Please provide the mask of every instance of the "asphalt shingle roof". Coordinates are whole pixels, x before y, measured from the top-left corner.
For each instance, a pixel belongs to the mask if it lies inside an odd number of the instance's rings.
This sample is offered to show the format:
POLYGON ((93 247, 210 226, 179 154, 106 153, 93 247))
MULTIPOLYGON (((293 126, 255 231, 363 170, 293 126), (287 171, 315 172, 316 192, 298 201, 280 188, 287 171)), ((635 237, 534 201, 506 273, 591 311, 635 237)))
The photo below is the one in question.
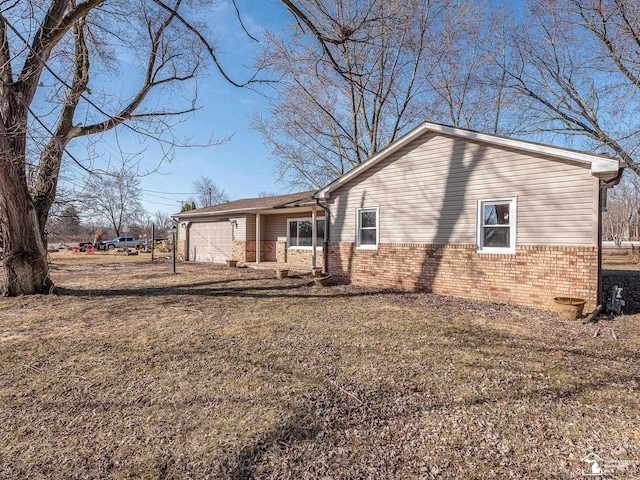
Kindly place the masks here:
POLYGON ((208 214, 214 215, 223 214, 230 214, 240 212, 267 210, 282 207, 293 206, 299 203, 303 204, 311 202, 315 191, 308 191, 282 195, 234 200, 230 202, 173 214, 174 217, 186 218, 192 216, 205 216, 208 214))

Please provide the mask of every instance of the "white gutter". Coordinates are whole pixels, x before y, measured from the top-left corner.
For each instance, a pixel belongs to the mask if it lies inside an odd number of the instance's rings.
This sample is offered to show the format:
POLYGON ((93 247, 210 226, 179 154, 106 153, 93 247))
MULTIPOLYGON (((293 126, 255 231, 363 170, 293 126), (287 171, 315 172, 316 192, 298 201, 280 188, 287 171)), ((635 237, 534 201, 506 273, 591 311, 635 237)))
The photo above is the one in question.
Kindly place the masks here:
POLYGON ((183 218, 183 219, 195 217, 203 217, 212 216, 229 215, 245 213, 256 213, 260 212, 265 213, 282 213, 283 211, 295 208, 305 208, 310 210, 315 204, 313 201, 314 196, 307 200, 308 204, 288 207, 286 203, 282 206, 274 206, 259 208, 241 208, 225 210, 220 210, 205 212, 189 213, 191 212, 183 212, 172 215, 172 218, 183 218))
POLYGON ((249 208, 235 209, 225 210, 210 212, 200 212, 196 213, 188 214, 188 212, 183 212, 178 214, 175 214, 171 217, 184 218, 203 216, 221 215, 242 212, 252 213, 258 211, 267 210, 273 207, 263 209, 249 208), (183 216, 182 213, 186 213, 183 216))

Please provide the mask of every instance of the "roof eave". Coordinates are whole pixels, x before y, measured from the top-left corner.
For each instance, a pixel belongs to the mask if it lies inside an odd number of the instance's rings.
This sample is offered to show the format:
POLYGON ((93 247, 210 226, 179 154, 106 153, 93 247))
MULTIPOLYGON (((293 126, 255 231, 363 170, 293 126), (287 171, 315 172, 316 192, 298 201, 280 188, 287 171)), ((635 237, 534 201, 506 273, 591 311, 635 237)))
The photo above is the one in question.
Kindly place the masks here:
POLYGON ((306 197, 299 200, 295 200, 282 204, 270 205, 262 207, 256 207, 238 208, 225 210, 207 211, 193 213, 190 211, 178 213, 171 215, 173 217, 188 219, 189 218, 194 218, 218 216, 226 216, 236 214, 258 213, 268 211, 285 210, 290 208, 305 207, 313 207, 312 197, 306 197))

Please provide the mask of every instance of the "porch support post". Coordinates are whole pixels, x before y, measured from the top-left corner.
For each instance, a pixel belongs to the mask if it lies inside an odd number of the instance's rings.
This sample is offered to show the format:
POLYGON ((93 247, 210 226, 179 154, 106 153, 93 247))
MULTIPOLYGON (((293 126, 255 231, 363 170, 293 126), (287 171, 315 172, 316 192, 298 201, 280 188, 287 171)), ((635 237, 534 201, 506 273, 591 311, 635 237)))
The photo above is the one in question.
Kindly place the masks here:
POLYGON ((315 205, 312 209, 312 268, 316 269, 316 257, 317 237, 317 232, 316 209, 315 205))
POLYGON ((256 264, 260 263, 260 247, 261 229, 260 231, 261 215, 258 213, 256 213, 256 264))

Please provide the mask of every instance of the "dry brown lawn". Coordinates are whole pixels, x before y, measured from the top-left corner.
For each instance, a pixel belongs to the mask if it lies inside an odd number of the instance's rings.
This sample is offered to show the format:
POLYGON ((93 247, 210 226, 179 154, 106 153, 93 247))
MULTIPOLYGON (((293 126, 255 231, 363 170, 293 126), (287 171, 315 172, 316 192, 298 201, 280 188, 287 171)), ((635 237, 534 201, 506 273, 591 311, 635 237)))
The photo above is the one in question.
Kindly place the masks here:
POLYGON ((151 265, 148 255, 128 257, 52 254, 53 278, 61 290, 55 295, 0 299, 0 478, 236 478, 396 478, 579 478, 587 465, 579 460, 592 451, 606 459, 635 461, 616 473, 619 478, 640 478, 640 315, 628 315, 590 325, 563 320, 549 312, 421 294, 406 294, 343 286, 319 289, 305 275, 277 281, 272 272, 179 263, 177 276, 166 258, 151 265))

